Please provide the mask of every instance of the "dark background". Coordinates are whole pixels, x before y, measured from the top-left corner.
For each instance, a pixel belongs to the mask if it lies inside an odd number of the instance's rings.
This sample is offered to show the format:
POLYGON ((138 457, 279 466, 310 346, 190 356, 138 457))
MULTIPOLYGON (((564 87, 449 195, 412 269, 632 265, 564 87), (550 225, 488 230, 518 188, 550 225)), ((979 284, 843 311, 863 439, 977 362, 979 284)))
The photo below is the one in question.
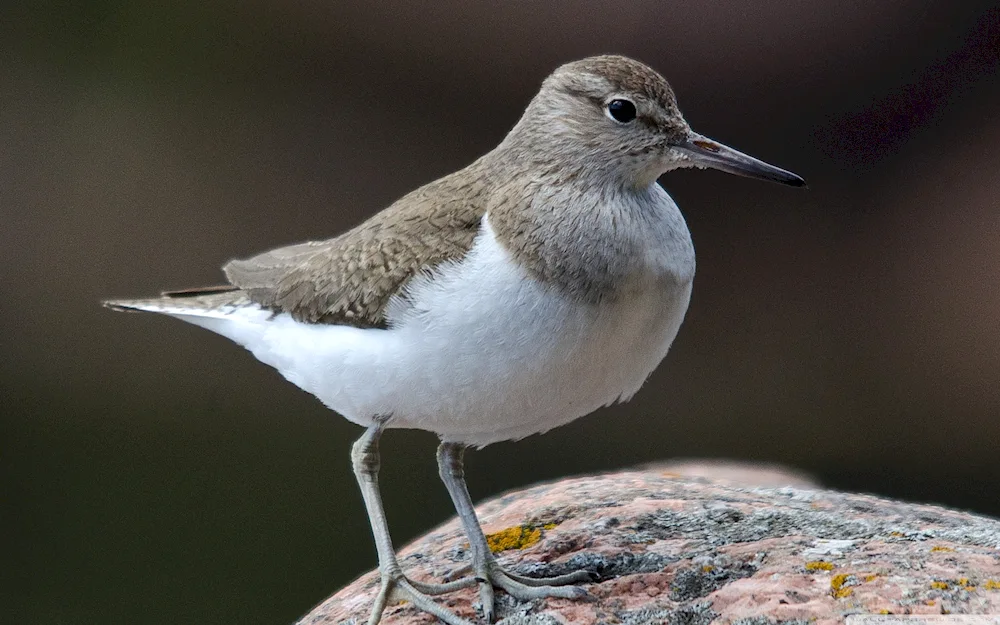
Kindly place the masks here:
MULTIPOLYGON (((222 262, 281 244, 335 235, 417 186, 465 165, 502 139, 547 73, 562 62, 601 52, 623 52, 648 62, 669 78, 694 129, 805 176, 811 188, 805 192, 704 171, 672 172, 662 180, 686 214, 700 256, 689 316, 670 355, 635 400, 522 442, 496 445, 469 457, 469 480, 476 499, 538 480, 674 457, 722 457, 782 462, 812 472, 829 486, 957 506, 1000 516, 1000 288, 1000 79, 1000 11, 987 2, 659 2, 469 4, 456 0, 377 7, 326 1, 46 2, 5 5, 0 20, 0 474, 0 617, 8 623, 285 623, 376 562, 363 510, 349 467, 347 450, 359 431, 223 338, 164 317, 113 314, 97 300, 220 282, 222 262)), ((398 544, 450 517, 451 508, 434 472, 432 435, 391 431, 383 445, 385 499, 398 544)))

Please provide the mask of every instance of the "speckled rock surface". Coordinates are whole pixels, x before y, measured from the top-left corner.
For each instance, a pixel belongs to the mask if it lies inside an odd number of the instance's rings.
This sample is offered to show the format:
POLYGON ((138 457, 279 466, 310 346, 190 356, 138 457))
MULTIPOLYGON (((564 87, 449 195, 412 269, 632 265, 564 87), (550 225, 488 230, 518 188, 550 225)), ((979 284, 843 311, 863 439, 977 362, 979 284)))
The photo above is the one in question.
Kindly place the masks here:
MULTIPOLYGON (((711 622, 747 625, 796 622, 838 623, 851 614, 877 613, 1000 614, 1000 520, 929 506, 802 487, 754 487, 738 481, 680 476, 658 467, 645 470, 569 479, 506 494, 477 507, 486 532, 495 534, 494 545, 509 547, 498 555, 504 565, 525 575, 553 575, 584 567, 600 574, 601 581, 587 585, 592 601, 548 600, 521 604, 499 592, 497 612, 504 625, 557 625, 602 623, 699 625, 711 622)), ((400 560, 409 577, 434 582, 466 561, 465 539, 454 519, 401 550, 400 560)), ((365 622, 377 591, 378 577, 373 571, 339 591, 301 619, 300 624, 365 622)), ((438 598, 439 602, 465 617, 482 623, 474 588, 438 598)), ((404 604, 387 608, 382 623, 389 625, 432 623, 434 619, 404 604)))

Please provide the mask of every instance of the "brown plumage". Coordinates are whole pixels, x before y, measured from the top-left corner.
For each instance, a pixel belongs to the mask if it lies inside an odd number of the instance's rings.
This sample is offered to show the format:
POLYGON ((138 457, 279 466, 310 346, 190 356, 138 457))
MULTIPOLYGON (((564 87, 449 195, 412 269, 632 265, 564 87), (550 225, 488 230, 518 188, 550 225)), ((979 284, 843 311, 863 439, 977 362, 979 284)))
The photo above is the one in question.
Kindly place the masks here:
POLYGON ((453 174, 414 191, 352 230, 330 240, 304 243, 276 249, 245 260, 234 260, 225 265, 224 270, 230 282, 246 292, 252 301, 276 311, 287 312, 300 321, 351 325, 359 327, 385 327, 385 309, 389 301, 410 278, 422 271, 428 271, 445 261, 460 259, 471 246, 486 208, 475 180, 453 174))

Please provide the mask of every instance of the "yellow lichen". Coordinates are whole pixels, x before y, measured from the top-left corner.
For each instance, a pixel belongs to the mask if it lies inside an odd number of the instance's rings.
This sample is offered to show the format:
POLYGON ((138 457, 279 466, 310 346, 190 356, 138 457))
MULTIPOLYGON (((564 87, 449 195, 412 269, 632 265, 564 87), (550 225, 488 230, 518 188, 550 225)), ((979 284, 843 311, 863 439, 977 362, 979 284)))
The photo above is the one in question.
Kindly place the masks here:
POLYGON ((559 524, 554 522, 550 522, 543 525, 542 524, 542 529, 549 530, 554 529, 559 524))
POLYGON ((867 583, 874 581, 878 576, 878 574, 868 574, 863 577, 863 581, 867 583))
POLYGON ((954 552, 954 549, 950 547, 936 545, 929 550, 932 552, 954 552))
POLYGON ((704 565, 701 567, 701 571, 705 573, 709 573, 713 571, 714 571, 715 567, 712 565, 704 565))
POLYGON ((820 560, 810 561, 805 564, 805 569, 808 571, 830 571, 834 569, 834 564, 829 562, 820 560))
POLYGON ((833 576, 830 583, 831 589, 831 593, 834 598, 844 598, 850 596, 853 592, 852 588, 845 586, 850 575, 844 573, 833 576))
POLYGON ((487 541, 490 548, 493 553, 497 553, 508 550, 515 549, 523 549, 539 542, 541 535, 541 529, 526 525, 519 525, 504 529, 486 536, 487 541))
POLYGON ((905 534, 901 532, 897 531, 891 531, 889 535, 893 537, 900 538, 905 537, 905 534))
POLYGON ((949 587, 948 583, 943 581, 934 581, 930 583, 931 588, 942 590, 947 590, 949 587))
POLYGON ((890 610, 886 609, 881 609, 879 612, 880 615, 889 615, 893 613, 890 610))
POLYGON ((1000 582, 993 579, 989 579, 982 585, 984 589, 991 590, 1000 590, 1000 582))

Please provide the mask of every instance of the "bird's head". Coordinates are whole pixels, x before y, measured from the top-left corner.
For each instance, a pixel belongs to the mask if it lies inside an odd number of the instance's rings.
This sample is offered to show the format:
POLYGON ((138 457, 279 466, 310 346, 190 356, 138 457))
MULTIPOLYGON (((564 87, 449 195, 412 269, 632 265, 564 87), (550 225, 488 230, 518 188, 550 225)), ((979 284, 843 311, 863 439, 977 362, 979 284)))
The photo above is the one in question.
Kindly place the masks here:
POLYGON ((711 168, 739 175, 796 186, 806 184, 799 176, 744 154, 692 131, 677 105, 676 97, 666 80, 650 67, 629 58, 609 55, 588 58, 561 66, 547 78, 512 133, 521 158, 541 163, 546 160, 560 169, 578 171, 582 169, 619 178, 636 186, 648 186, 667 170, 688 167, 711 168))

